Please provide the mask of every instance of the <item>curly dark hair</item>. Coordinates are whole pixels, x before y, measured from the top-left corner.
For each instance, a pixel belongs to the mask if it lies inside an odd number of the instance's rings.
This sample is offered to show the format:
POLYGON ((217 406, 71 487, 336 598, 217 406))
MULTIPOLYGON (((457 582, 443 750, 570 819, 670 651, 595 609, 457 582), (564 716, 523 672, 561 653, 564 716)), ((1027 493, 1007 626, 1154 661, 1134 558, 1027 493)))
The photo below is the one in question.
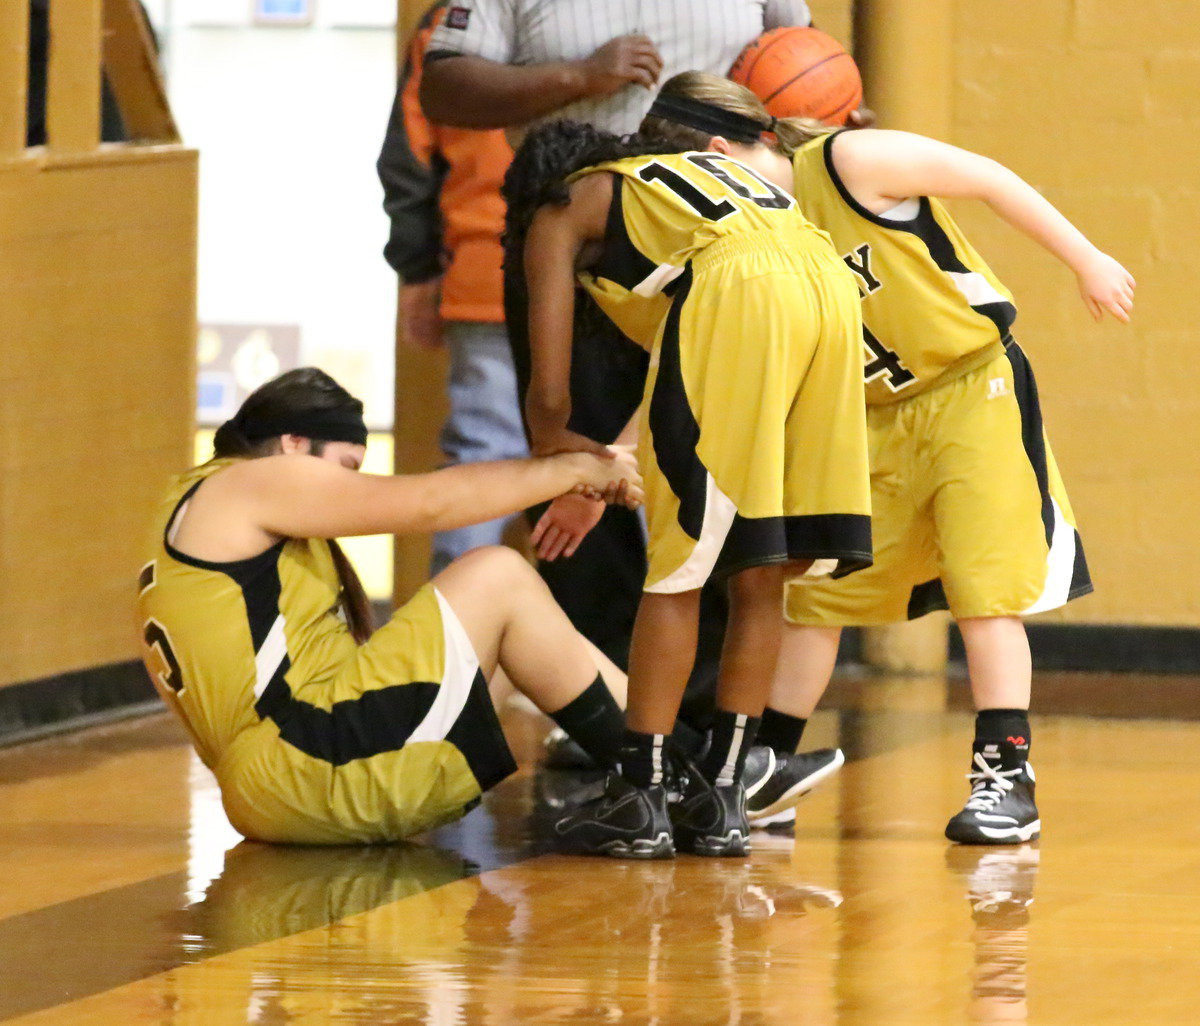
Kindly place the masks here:
POLYGON ((664 138, 639 134, 619 136, 578 121, 558 120, 541 125, 530 132, 519 147, 505 176, 502 193, 507 205, 504 241, 506 266, 513 272, 520 273, 525 236, 537 210, 547 204, 565 205, 569 199, 567 180, 571 175, 590 166, 627 157, 678 152, 681 148, 664 138))

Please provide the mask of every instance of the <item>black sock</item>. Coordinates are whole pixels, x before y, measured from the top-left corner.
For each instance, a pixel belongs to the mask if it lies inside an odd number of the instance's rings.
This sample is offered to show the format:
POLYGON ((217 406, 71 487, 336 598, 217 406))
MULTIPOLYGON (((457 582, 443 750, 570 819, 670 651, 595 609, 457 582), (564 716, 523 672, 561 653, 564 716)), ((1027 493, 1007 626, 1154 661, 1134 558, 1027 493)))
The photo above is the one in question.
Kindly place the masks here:
POLYGON ((663 735, 642 733, 625 728, 621 742, 619 754, 620 773, 628 781, 638 787, 646 787, 663 782, 664 768, 666 764, 666 749, 667 737, 663 735))
POLYGON ((681 720, 677 720, 676 724, 671 736, 672 742, 676 745, 677 749, 689 758, 694 760, 701 757, 705 749, 707 741, 707 736, 681 720))
POLYGON ((624 727, 624 716, 602 676, 598 676, 588 687, 564 707, 549 715, 599 766, 610 768, 616 764, 624 727))
POLYGON ((808 719, 785 714, 768 707, 764 711, 758 732, 756 744, 768 746, 778 755, 791 755, 797 752, 808 719))
POLYGON ((995 746, 993 750, 1007 756, 1004 762, 1019 765, 1027 760, 1030 747, 1031 735, 1028 711, 1023 709, 984 709, 977 712, 975 727, 975 751, 985 751, 990 746, 995 746))
POLYGON ((718 709, 714 717, 711 746, 700 765, 701 773, 708 782, 716 784, 727 784, 739 780, 748 750, 754 743, 761 719, 718 709))

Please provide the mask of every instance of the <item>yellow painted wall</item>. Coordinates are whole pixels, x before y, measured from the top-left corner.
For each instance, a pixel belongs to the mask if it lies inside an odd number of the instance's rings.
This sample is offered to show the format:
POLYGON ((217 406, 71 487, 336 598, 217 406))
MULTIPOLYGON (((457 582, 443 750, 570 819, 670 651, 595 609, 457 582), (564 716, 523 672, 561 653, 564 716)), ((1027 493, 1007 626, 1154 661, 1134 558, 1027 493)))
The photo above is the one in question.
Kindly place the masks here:
POLYGON ((853 34, 852 27, 853 3, 849 0, 809 0, 808 4, 814 25, 837 39, 847 48, 851 48, 853 34))
POLYGON ((1196 524, 1200 495, 1200 328, 1200 6, 1181 0, 959 0, 953 3, 952 141, 1000 159, 1039 188, 1101 247, 1126 264, 1139 283, 1133 325, 1093 324, 1079 301, 1072 274, 984 211, 962 209, 961 220, 1018 300, 1020 314, 1015 331, 1037 370, 1048 429, 1079 519, 1098 593, 1071 605, 1065 616, 1072 621, 1194 625, 1200 623, 1200 560, 1196 524))
POLYGON ((189 465, 194 408, 196 153, 175 147, 111 148, 84 157, 49 159, 39 150, 0 165, 0 492, 0 685, 133 658, 138 654, 130 610, 146 520, 167 475, 189 465))

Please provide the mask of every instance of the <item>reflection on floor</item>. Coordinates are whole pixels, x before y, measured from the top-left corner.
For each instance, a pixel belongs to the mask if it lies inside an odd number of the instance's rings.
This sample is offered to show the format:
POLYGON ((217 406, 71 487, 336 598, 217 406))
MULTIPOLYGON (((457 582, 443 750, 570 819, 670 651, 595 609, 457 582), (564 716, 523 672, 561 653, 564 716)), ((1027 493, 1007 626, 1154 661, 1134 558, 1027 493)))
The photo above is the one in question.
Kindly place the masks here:
MULTIPOLYGON (((1069 705, 1070 678, 1054 681, 1055 713, 1034 719, 1034 749, 1045 835, 1039 844, 1004 848, 950 847, 940 829, 965 798, 969 715, 943 679, 844 681, 834 708, 815 717, 805 743, 843 746, 850 761, 837 779, 804 800, 795 839, 757 835, 751 858, 638 864, 547 855, 537 841, 538 815, 569 794, 563 777, 529 768, 500 787, 470 817, 415 844, 355 849, 272 848, 240 841, 225 822, 211 777, 193 759, 178 728, 165 715, 0 752, 0 874, 0 1021, 23 1024, 476 1023, 836 1024, 1193 1023, 1200 991, 1200 818, 1187 809, 1200 784, 1200 722, 1137 719, 1148 700, 1166 708, 1200 682, 1120 680, 1125 699, 1105 691, 1105 719, 1084 717, 1069 705)), ((521 750, 533 757, 544 721, 516 711, 507 718, 521 750)), ((1092 706, 1100 684, 1092 677, 1077 688, 1092 706)))

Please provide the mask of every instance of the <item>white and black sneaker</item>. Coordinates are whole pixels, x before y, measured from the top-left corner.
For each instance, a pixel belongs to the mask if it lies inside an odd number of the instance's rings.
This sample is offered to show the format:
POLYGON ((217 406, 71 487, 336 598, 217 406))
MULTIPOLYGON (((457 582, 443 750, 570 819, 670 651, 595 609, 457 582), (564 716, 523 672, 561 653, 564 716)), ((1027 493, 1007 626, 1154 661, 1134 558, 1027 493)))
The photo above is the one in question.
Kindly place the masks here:
POLYGON ((774 751, 766 746, 753 746, 747 751, 740 779, 748 801, 752 796, 756 795, 769 783, 777 769, 777 757, 774 751))
POLYGON ((977 746, 973 756, 973 770, 966 776, 972 785, 971 795, 964 808, 948 822, 944 835, 956 843, 989 845, 1018 844, 1037 839, 1040 835, 1040 820, 1035 801, 1035 778, 1031 765, 1020 758, 1013 747, 1006 742, 977 746))
POLYGON ((667 812, 667 791, 661 783, 643 789, 625 780, 620 774, 613 772, 606 779, 603 794, 558 820, 554 825, 555 849, 565 853, 605 855, 610 857, 636 859, 661 859, 674 857, 671 822, 667 812))
POLYGON ((752 828, 767 828, 775 832, 785 832, 795 821, 795 806, 801 798, 838 771, 845 762, 842 750, 827 748, 785 756, 775 754, 775 762, 771 774, 752 794, 747 786, 747 815, 752 828))

